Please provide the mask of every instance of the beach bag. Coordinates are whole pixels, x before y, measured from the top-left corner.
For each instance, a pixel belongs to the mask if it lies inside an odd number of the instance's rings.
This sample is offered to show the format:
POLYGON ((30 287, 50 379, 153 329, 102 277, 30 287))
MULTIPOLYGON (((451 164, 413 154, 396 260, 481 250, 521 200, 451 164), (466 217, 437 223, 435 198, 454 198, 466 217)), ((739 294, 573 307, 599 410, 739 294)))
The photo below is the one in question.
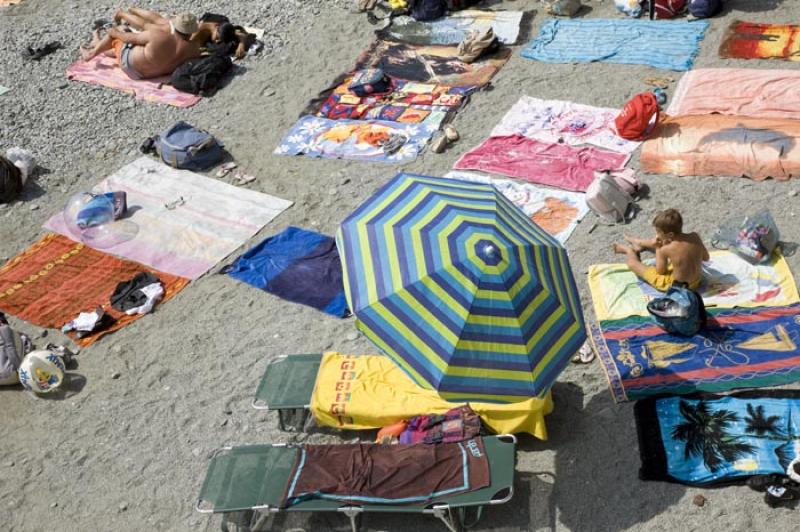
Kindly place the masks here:
POLYGON ((724 222, 718 229, 711 239, 712 245, 719 249, 728 249, 753 264, 767 262, 770 258, 779 241, 780 235, 776 224, 769 210, 765 208, 752 215, 735 217, 724 222))
POLYGON ((642 11, 641 0, 614 0, 615 5, 618 10, 626 15, 634 18, 639 17, 642 11))
POLYGON ((572 17, 580 11, 582 7, 580 0, 555 0, 546 5, 546 13, 558 16, 572 17))
POLYGON ((689 13, 696 18, 707 18, 716 15, 720 10, 722 6, 721 0, 689 0, 688 5, 689 13))
POLYGON ((654 129, 658 122, 660 115, 660 111, 657 98, 652 92, 643 92, 636 95, 627 102, 615 120, 615 126, 617 131, 617 135, 624 139, 634 141, 643 140, 654 129))
POLYGON ((681 14, 686 8, 686 0, 650 0, 654 2, 654 13, 656 19, 671 19, 681 14))
POLYGON ((445 0, 414 0, 408 4, 411 6, 411 16, 418 21, 429 21, 445 16, 447 5, 445 0))
POLYGON ((227 56, 215 54, 188 61, 177 67, 171 77, 171 83, 177 90, 197 95, 208 96, 213 95, 219 87, 221 82, 233 66, 231 59, 227 56))
POLYGON ((347 89, 358 96, 363 97, 376 93, 383 93, 390 89, 390 81, 385 75, 383 70, 379 68, 362 69, 355 72, 347 89))
POLYGON ((613 175, 608 172, 596 172, 594 179, 586 191, 586 202, 590 209, 605 222, 610 224, 627 223, 632 217, 634 199, 640 185, 635 176, 626 174, 620 175, 613 175))
POLYGON ((154 139, 154 146, 157 152, 165 163, 176 168, 197 171, 203 171, 221 162, 225 155, 221 145, 213 136, 206 132, 195 128, 186 122, 179 121, 167 129, 154 139))
POLYGON ((15 200, 19 195, 23 187, 23 182, 21 173, 18 167, 5 157, 0 156, 0 204, 5 203, 9 203, 15 200))
POLYGON ((16 384, 20 381, 17 372, 24 357, 31 348, 30 342, 25 336, 13 330, 6 322, 2 314, 0 314, 0 385, 7 385, 16 384))
POLYGON ((662 297, 651 300, 647 306, 648 311, 655 322, 669 333, 685 336, 692 336, 698 332, 706 325, 706 313, 702 298, 697 292, 681 284, 674 284, 662 297))

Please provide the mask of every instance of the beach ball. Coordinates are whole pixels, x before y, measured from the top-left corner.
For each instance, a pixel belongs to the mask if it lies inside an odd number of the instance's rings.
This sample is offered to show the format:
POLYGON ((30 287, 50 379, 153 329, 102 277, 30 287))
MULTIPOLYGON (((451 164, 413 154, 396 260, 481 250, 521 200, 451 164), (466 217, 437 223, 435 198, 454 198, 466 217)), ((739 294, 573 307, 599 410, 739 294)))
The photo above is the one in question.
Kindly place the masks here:
POLYGON ((114 206, 112 201, 107 195, 84 192, 79 192, 69 198, 63 211, 63 221, 65 226, 73 239, 82 242, 95 249, 109 248, 130 240, 134 238, 138 232, 138 225, 130 220, 114 220, 114 206))
POLYGON ((27 389, 36 393, 43 394, 51 392, 59 388, 63 381, 64 377, 65 366, 63 360, 58 355, 46 350, 36 350, 26 355, 22 362, 18 371, 20 383, 27 389))

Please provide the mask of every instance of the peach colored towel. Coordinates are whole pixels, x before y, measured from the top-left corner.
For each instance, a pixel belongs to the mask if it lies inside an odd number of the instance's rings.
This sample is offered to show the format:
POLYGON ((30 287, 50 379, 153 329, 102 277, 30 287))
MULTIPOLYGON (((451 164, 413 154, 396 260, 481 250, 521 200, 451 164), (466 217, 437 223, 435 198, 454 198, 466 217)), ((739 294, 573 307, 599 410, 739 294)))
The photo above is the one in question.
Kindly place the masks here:
POLYGON ((800 175, 800 121, 794 120, 717 115, 700 116, 682 116, 668 118, 661 124, 653 137, 644 143, 640 159, 640 167, 644 172, 681 175, 745 176, 759 181, 770 177, 781 180, 800 175))
POLYGON ((712 114, 737 115, 766 118, 800 119, 800 70, 771 70, 732 68, 707 68, 689 71, 681 78, 666 112, 671 116, 712 114))

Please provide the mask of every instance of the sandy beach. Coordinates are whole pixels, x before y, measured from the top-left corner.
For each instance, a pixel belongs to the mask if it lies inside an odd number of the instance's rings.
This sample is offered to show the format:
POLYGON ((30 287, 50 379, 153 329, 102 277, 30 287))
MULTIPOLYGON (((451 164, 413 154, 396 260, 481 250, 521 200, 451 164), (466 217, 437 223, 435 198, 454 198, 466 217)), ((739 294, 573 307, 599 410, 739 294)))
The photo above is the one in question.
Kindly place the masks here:
MULTIPOLYGON (((16 145, 33 151, 42 169, 13 205, 0 205, 0 264, 44 235, 42 224, 74 193, 88 188, 139 156, 139 143, 178 120, 185 120, 219 137, 242 169, 258 178, 246 187, 295 202, 293 206, 270 223, 245 246, 151 314, 80 352, 65 396, 36 398, 19 387, 0 387, 0 529, 10 531, 160 531, 219 530, 220 518, 193 511, 211 451, 221 446, 270 442, 346 442, 373 437, 373 433, 340 432, 318 428, 305 433, 280 432, 276 415, 251 409, 252 394, 269 360, 282 354, 323 352, 376 353, 376 348, 356 331, 353 317, 343 320, 276 298, 216 272, 252 245, 292 225, 333 235, 343 218, 398 171, 443 176, 462 154, 482 141, 521 94, 619 108, 635 93, 651 89, 642 81, 650 76, 673 77, 668 96, 682 74, 643 66, 604 64, 544 64, 520 57, 519 52, 548 17, 538 0, 486 1, 484 7, 527 12, 511 58, 487 89, 475 94, 452 122, 462 137, 442 155, 427 150, 413 163, 400 165, 278 156, 271 153, 311 98, 354 64, 357 56, 373 41, 375 28, 346 0, 203 3, 198 0, 148 1, 140 5, 165 12, 222 10, 245 25, 265 28, 265 51, 240 63, 238 74, 216 95, 187 110, 141 102, 119 92, 65 79, 64 70, 78 58, 78 46, 89 39, 93 20, 110 17, 117 6, 97 0, 25 0, 18 6, 0 9, 0 84, 12 89, 0 97, 0 151, 16 145), (65 48, 37 62, 24 62, 19 53, 25 46, 59 40, 65 48)), ((549 440, 520 439, 514 497, 508 504, 488 509, 475 530, 512 531, 789 531, 797 528, 797 509, 770 509, 759 494, 744 486, 704 489, 638 479, 639 458, 632 403, 614 404, 600 363, 569 366, 553 389, 555 410, 548 418, 549 440), (699 493, 708 500, 702 508, 691 501, 699 493)), ((640 212, 628 226, 606 226, 590 212, 566 243, 587 320, 595 318, 585 277, 590 264, 617 261, 610 248, 625 233, 648 236, 654 213, 669 206, 681 209, 687 230, 699 232, 707 244, 719 223, 731 216, 769 206, 785 242, 800 242, 800 182, 738 178, 641 175, 651 193, 639 202, 640 212)), ((790 0, 728 0, 722 14, 712 19, 694 67, 797 68, 797 63, 719 59, 718 50, 725 28, 733 20, 791 23, 800 21, 800 3, 790 0)), ((280 515, 266 524, 265 530, 350 530, 344 515, 280 515)), ((446 530, 431 517, 369 514, 360 521, 363 531, 446 530)), ((11 324, 42 345, 69 339, 14 319, 11 324)), ((612 0, 587 1, 582 17, 619 17, 612 0)), ((786 257, 794 273, 800 272, 800 255, 786 257)), ((638 168, 638 150, 628 167, 638 168)))

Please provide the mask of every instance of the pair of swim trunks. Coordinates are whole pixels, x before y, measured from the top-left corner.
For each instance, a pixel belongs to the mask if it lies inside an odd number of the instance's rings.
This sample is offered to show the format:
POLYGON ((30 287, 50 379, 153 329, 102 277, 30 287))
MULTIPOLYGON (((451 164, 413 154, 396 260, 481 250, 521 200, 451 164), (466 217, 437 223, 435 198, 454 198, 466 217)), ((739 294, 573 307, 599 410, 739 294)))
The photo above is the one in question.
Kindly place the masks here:
POLYGON ((125 43, 120 40, 115 39, 112 41, 112 45, 119 63, 119 66, 128 77, 134 80, 139 80, 143 79, 140 73, 138 73, 131 63, 131 56, 134 45, 130 43, 125 43))

